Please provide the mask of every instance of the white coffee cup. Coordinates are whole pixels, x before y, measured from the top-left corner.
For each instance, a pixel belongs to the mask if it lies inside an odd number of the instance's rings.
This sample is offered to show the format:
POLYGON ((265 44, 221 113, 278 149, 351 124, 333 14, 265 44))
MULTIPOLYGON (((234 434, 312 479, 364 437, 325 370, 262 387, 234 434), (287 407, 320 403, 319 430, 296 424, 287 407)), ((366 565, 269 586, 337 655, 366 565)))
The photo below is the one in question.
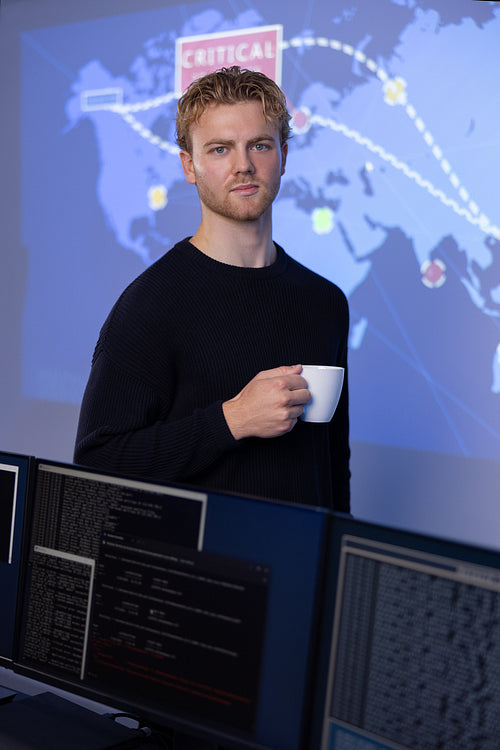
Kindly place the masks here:
POLYGON ((339 401, 342 389, 344 377, 344 367, 321 365, 303 365, 301 374, 305 379, 312 399, 305 405, 301 419, 307 422, 329 422, 333 417, 339 401))

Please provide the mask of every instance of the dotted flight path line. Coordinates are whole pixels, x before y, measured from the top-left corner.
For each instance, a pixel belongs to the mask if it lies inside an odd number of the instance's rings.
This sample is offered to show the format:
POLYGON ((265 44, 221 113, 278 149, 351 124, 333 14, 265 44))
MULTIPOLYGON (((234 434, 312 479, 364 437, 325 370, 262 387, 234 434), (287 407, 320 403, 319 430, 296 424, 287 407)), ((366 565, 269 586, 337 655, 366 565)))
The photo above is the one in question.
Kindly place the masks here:
MULTIPOLYGON (((414 106, 406 101, 405 83, 399 78, 392 78, 372 59, 363 52, 339 40, 320 37, 298 37, 282 42, 282 50, 290 49, 320 47, 340 52, 352 58, 364 66, 381 81, 385 88, 386 101, 390 104, 404 106, 405 112, 414 125, 449 181, 465 205, 460 204, 394 155, 357 131, 332 119, 314 115, 309 118, 309 123, 327 127, 354 141, 380 157, 450 209, 486 234, 500 241, 500 228, 492 223, 486 215, 481 212, 476 202, 470 199, 470 194, 453 170, 433 136, 419 116, 414 106)), ((121 103, 122 91, 118 89, 105 89, 94 91, 87 91, 82 94, 82 111, 108 110, 117 114, 142 138, 161 150, 172 155, 176 155, 180 152, 177 145, 163 139, 145 126, 135 117, 135 113, 151 110, 178 99, 178 95, 172 92, 145 101, 128 104, 121 103)))
POLYGON ((500 241, 500 228, 492 223, 488 217, 481 212, 476 202, 470 199, 469 191, 461 182, 448 160, 444 157, 441 149, 412 104, 407 102, 404 82, 399 78, 392 78, 372 59, 363 52, 339 40, 320 37, 297 37, 281 44, 283 49, 311 48, 316 46, 341 52, 363 65, 384 84, 387 97, 391 104, 399 104, 404 107, 406 114, 413 123, 451 185, 457 192, 465 207, 446 195, 444 191, 435 187, 432 183, 382 147, 377 145, 373 141, 354 130, 333 120, 313 116, 310 121, 331 128, 365 147, 402 172, 409 178, 459 215, 488 235, 500 241))
POLYGON ((126 123, 141 137, 153 145, 172 155, 177 155, 180 149, 177 145, 163 139, 141 123, 135 116, 135 112, 142 112, 157 108, 165 104, 169 104, 178 99, 178 95, 172 92, 146 101, 131 104, 113 103, 105 108, 121 116, 126 123))
POLYGON ((487 234, 491 235, 500 241, 500 228, 494 226, 484 214, 475 215, 467 208, 445 194, 443 190, 436 188, 433 184, 381 146, 376 144, 367 137, 341 123, 319 116, 311 116, 310 122, 330 129, 343 135, 359 144, 378 156, 397 170, 401 171, 407 177, 434 197, 440 200, 442 204, 450 208, 458 215, 464 218, 471 224, 477 227, 487 234))

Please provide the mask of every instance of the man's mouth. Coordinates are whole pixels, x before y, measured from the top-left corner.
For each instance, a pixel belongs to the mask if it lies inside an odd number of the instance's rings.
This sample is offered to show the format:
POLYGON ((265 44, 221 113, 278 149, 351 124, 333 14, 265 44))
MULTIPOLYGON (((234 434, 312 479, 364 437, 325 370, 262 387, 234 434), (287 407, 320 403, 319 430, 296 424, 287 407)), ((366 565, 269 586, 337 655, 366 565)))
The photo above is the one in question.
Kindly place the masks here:
POLYGON ((258 189, 258 185, 254 183, 246 183, 235 186, 230 191, 241 195, 253 195, 258 189))

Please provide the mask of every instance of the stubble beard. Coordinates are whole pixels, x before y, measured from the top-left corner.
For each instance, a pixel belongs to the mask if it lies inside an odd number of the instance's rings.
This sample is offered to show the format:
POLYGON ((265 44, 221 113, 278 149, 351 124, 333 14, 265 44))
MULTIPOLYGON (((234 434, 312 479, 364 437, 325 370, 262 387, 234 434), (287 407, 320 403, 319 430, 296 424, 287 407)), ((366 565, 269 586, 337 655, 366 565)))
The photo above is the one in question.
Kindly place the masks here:
POLYGON ((226 193, 224 198, 220 198, 201 180, 197 180, 197 187, 200 200, 203 206, 214 214, 226 219, 237 222, 253 222, 261 218, 271 206, 279 190, 279 183, 269 188, 255 181, 248 181, 252 184, 258 184, 259 190, 255 195, 247 196, 240 196, 232 192, 226 193))

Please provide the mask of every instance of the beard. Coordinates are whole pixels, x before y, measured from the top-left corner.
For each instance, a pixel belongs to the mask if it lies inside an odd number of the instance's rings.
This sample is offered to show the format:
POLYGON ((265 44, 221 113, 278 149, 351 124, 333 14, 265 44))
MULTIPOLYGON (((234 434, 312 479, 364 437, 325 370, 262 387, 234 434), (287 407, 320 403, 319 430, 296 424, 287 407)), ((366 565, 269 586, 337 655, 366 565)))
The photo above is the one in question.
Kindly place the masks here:
MULTIPOLYGON (((226 191, 214 191, 199 175, 196 180, 196 184, 201 204, 212 213, 223 218, 238 222, 252 222, 261 218, 271 206, 279 190, 280 184, 279 179, 267 187, 256 180, 248 180, 249 185, 258 185, 258 191, 251 195, 241 195, 236 192, 226 191)), ((245 184, 239 181, 238 185, 245 184)))

